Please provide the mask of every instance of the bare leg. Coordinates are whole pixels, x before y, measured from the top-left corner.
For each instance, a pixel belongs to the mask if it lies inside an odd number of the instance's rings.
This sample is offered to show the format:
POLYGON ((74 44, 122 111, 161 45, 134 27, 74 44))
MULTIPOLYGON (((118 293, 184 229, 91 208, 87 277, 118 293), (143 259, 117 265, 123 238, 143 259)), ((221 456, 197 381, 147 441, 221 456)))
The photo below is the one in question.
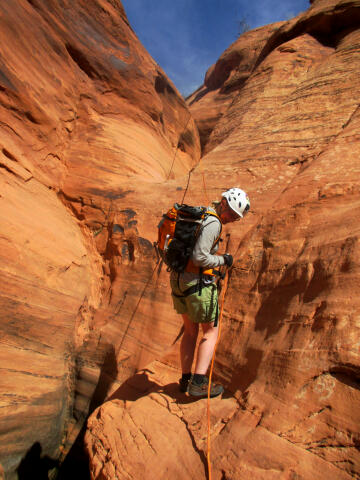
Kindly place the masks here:
POLYGON ((202 323, 203 337, 199 345, 196 364, 195 373, 205 375, 207 372, 209 365, 211 361, 218 335, 218 326, 214 327, 214 322, 210 323, 202 323))
POLYGON ((199 329, 198 324, 192 322, 186 314, 183 314, 184 329, 184 333, 181 341, 180 348, 180 353, 182 373, 190 373, 192 366, 198 333, 199 329))

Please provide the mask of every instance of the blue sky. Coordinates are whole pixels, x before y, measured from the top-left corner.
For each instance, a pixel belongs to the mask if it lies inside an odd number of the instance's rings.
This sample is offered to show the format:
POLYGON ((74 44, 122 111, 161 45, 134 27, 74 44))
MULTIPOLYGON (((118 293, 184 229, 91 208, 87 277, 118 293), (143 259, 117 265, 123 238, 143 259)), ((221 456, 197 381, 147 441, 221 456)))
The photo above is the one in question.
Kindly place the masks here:
POLYGON ((187 96, 195 90, 202 84, 206 71, 219 57, 224 50, 237 39, 239 31, 239 23, 243 18, 251 29, 271 23, 291 18, 310 7, 309 0, 175 0, 121 0, 131 25, 140 40, 152 57, 163 69, 183 95, 187 96))

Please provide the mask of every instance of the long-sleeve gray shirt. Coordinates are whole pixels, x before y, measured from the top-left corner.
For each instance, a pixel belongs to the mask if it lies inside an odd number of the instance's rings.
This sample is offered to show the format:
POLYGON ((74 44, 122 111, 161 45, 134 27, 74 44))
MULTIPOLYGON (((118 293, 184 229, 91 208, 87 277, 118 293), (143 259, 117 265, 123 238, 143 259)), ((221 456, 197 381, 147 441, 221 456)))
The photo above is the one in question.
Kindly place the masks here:
MULTIPOLYGON (((195 245, 191 259, 195 265, 206 269, 220 266, 224 264, 223 256, 215 255, 215 254, 218 249, 218 243, 214 245, 221 232, 221 226, 220 221, 215 217, 210 215, 203 221, 199 235, 195 245)), ((207 209, 215 213, 215 209, 209 208, 207 209)))

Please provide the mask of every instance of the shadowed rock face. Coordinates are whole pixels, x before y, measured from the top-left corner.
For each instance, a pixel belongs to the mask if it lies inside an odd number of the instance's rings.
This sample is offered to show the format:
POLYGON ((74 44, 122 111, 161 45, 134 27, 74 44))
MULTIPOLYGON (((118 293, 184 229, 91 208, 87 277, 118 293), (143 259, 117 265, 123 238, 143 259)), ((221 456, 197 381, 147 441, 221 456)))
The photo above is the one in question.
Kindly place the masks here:
MULTIPOLYGON (((222 55, 219 66, 208 71, 204 87, 187 100, 199 126, 209 126, 209 132, 201 137, 205 154, 191 178, 186 202, 199 205, 219 195, 229 185, 240 185, 250 194, 252 211, 243 221, 225 228, 231 235, 229 251, 236 257, 225 299, 221 341, 217 351, 216 376, 228 388, 224 398, 211 401, 212 454, 213 479, 351 479, 360 476, 359 435, 360 410, 359 315, 359 247, 360 181, 358 156, 360 141, 360 36, 359 23, 360 1, 313 1, 309 10, 295 19, 247 33, 222 55), (236 58, 231 51, 242 52, 236 58)), ((177 353, 175 349, 125 382, 90 418, 85 439, 90 459, 92 479, 114 478, 124 472, 131 478, 165 478, 206 478, 206 400, 195 402, 178 392, 176 383, 179 377, 177 353)))
MULTIPOLYGON (((121 4, 117 1, 19 0, 0 4, 0 266, 1 274, 0 313, 1 336, 0 343, 1 385, 0 398, 0 460, 9 478, 17 478, 14 471, 35 444, 42 449, 42 456, 59 457, 59 446, 65 454, 73 442, 89 410, 101 403, 111 378, 126 378, 135 371, 145 351, 150 360, 177 335, 177 326, 167 329, 157 341, 152 328, 165 319, 155 313, 152 284, 135 319, 131 320, 140 295, 151 276, 154 263, 154 226, 163 210, 169 205, 169 197, 160 193, 167 178, 176 183, 198 161, 200 150, 198 134, 184 101, 164 73, 143 48, 129 25, 121 4), (150 331, 150 335, 137 327, 137 322, 150 331), (127 330, 129 341, 122 340, 127 330), (121 355, 121 368, 116 365, 121 355)), ((164 318, 175 325, 175 315, 171 312, 164 318)))

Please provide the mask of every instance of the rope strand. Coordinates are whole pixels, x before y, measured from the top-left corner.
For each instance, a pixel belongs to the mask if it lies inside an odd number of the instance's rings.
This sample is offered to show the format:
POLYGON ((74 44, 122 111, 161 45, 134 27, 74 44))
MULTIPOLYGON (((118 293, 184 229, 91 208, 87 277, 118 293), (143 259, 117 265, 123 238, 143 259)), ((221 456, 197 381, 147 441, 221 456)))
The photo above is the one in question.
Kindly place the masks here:
POLYGON ((169 180, 174 166, 175 160, 179 146, 181 137, 185 132, 191 118, 191 114, 189 111, 189 116, 184 128, 184 129, 180 135, 179 136, 173 159, 169 173, 167 177, 167 180, 169 180))
MULTIPOLYGON (((214 363, 216 354, 216 350, 221 337, 222 321, 224 304, 226 292, 227 292, 229 275, 229 269, 226 267, 224 280, 224 284, 220 292, 221 296, 220 301, 219 324, 219 329, 218 334, 213 353, 210 368, 209 379, 207 401, 207 454, 208 476, 208 480, 211 480, 212 473, 211 468, 211 434, 210 429, 211 425, 210 418, 210 396, 214 363)), ((226 235, 227 239, 225 250, 225 252, 228 252, 230 240, 230 235, 229 233, 226 235)))
POLYGON ((182 200, 181 204, 182 203, 183 205, 185 197, 188 190, 189 185, 190 181, 191 175, 195 167, 194 167, 189 171, 187 184, 186 186, 182 200))
POLYGON ((219 331, 212 358, 211 363, 210 369, 208 389, 207 404, 207 453, 208 475, 208 479, 211 480, 212 476, 211 465, 211 434, 210 429, 211 425, 210 418, 210 397, 212 377, 216 351, 220 338, 221 334, 222 320, 224 303, 225 295, 227 290, 228 284, 228 271, 226 271, 224 280, 224 284, 223 288, 221 292, 221 304, 219 318, 219 331))
POLYGON ((152 271, 151 275, 146 284, 141 294, 133 312, 130 318, 127 326, 124 333, 121 341, 118 347, 116 353, 116 357, 120 353, 123 344, 128 331, 137 311, 140 304, 150 283, 152 280, 156 269, 158 265, 156 264, 153 270, 152 271))

